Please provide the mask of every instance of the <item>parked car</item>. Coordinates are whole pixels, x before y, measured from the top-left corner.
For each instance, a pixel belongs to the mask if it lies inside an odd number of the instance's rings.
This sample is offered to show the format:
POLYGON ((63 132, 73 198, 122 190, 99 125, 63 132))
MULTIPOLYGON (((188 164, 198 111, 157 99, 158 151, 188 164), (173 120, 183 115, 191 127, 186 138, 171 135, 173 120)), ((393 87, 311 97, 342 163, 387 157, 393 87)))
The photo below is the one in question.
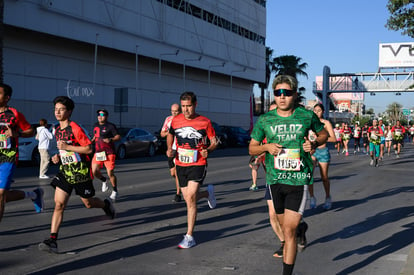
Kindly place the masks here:
POLYGON ((227 136, 227 144, 230 146, 248 146, 248 145, 250 141, 250 136, 248 132, 242 128, 241 127, 233 126, 220 126, 223 131, 227 136))
MULTIPOLYGON (((29 137, 25 138, 21 137, 19 139, 19 143, 18 148, 19 152, 18 161, 27 161, 32 162, 33 165, 40 165, 40 155, 38 149, 38 140, 34 139, 37 133, 37 129, 40 125, 37 123, 31 123, 32 127, 33 127, 35 132, 33 137, 29 137)), ((49 151, 50 157, 58 152, 55 137, 50 142, 49 151)), ((54 126, 55 128, 60 124, 56 123, 50 124, 50 122, 47 126, 48 130, 52 132, 53 128, 54 126)), ((80 126, 85 132, 90 139, 91 137, 86 128, 81 125, 80 126)))
POLYGON ((224 132, 220 126, 220 125, 215 122, 212 122, 212 125, 215 131, 215 132, 217 139, 218 144, 218 148, 224 148, 228 146, 227 141, 228 138, 226 133, 224 132))
MULTIPOLYGON (((38 140, 34 139, 37 133, 37 127, 41 126, 40 125, 35 123, 32 124, 31 124, 35 132, 33 137, 19 137, 18 149, 19 151, 18 160, 21 161, 27 161, 32 162, 33 165, 39 165, 40 163, 40 155, 38 149, 38 140)), ((56 141, 53 139, 51 142, 50 148, 55 148, 56 146, 56 141)), ((47 127, 51 133, 53 128, 53 124, 48 124, 47 127)), ((56 150, 53 151, 56 152, 56 150)))
POLYGON ((124 159, 127 157, 135 155, 145 154, 149 156, 154 156, 160 145, 160 143, 156 136, 145 130, 140 128, 118 128, 118 131, 121 136, 121 140, 115 143, 115 151, 119 159, 124 159))

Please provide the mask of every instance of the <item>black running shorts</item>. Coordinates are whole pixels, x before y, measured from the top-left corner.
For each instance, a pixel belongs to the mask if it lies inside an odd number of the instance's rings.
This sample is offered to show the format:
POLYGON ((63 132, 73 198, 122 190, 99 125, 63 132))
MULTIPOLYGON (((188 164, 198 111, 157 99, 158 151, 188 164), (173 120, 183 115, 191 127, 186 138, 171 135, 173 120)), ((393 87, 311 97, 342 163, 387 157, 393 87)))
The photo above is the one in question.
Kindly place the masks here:
POLYGON ((81 197, 84 198, 90 198, 95 196, 95 191, 92 180, 86 182, 75 184, 71 184, 66 181, 63 175, 59 173, 53 179, 50 185, 54 188, 58 187, 70 195, 71 194, 73 189, 75 189, 75 193, 81 197))
POLYGON ((283 214, 285 209, 288 209, 299 213, 303 215, 305 209, 307 198, 307 193, 308 187, 307 185, 301 186, 295 186, 283 184, 271 184, 270 187, 271 194, 275 209, 276 214, 283 214))
POLYGON ((193 181, 198 182, 201 186, 206 176, 207 170, 207 165, 197 166, 181 166, 177 165, 176 168, 176 172, 179 182, 180 187, 187 187, 189 181, 193 181))

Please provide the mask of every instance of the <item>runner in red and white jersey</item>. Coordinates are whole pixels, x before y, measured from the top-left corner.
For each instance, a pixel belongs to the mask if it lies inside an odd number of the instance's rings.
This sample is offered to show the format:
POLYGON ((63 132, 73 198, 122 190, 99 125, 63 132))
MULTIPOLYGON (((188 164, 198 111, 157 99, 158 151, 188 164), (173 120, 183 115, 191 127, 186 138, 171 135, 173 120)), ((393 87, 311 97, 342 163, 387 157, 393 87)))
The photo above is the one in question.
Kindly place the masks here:
POLYGON ((176 139, 177 153, 175 157, 176 170, 181 190, 187 206, 187 221, 188 225, 187 232, 183 239, 178 246, 180 248, 190 248, 196 245, 193 235, 197 212, 197 201, 202 198, 207 198, 209 207, 214 209, 216 205, 216 200, 214 196, 214 189, 213 185, 208 185, 207 191, 200 192, 199 190, 203 182, 207 172, 207 156, 216 148, 217 144, 214 129, 209 119, 196 113, 197 100, 196 95, 192 92, 184 92, 180 97, 180 101, 182 110, 182 114, 176 116, 172 121, 167 140, 167 146, 168 148, 166 153, 168 157, 173 157, 173 147, 174 138, 176 139))

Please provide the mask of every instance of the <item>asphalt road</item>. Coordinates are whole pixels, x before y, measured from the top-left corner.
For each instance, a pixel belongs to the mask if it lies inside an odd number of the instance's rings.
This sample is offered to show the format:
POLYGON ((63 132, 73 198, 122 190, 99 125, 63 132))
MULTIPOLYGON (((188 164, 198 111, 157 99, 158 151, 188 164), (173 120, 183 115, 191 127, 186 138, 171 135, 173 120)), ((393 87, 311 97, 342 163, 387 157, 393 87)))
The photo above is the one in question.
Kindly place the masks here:
MULTIPOLYGON (((195 235, 197 246, 184 251, 176 248, 186 230, 186 209, 184 203, 171 204, 174 194, 174 184, 169 175, 166 159, 162 154, 152 158, 136 158, 118 162, 116 171, 119 181, 120 197, 116 204, 117 216, 115 220, 108 220, 101 209, 85 209, 77 196, 72 195, 66 210, 58 241, 60 254, 50 254, 38 251, 37 244, 49 235, 53 204, 53 190, 48 184, 49 180, 39 180, 37 167, 18 167, 13 188, 27 190, 42 186, 45 191, 46 211, 37 215, 30 200, 8 203, 0 228, 0 274, 236 274, 281 274, 283 260, 271 257, 273 253, 280 245, 272 230, 268 221, 266 204, 264 200, 264 170, 259 171, 259 192, 248 191, 251 179, 248 161, 247 148, 217 150, 210 158, 206 184, 215 184, 217 208, 210 211, 206 200, 199 201, 195 235)), ((295 274, 367 274, 386 275, 399 274, 406 264, 408 255, 414 241, 414 187, 412 179, 414 156, 414 146, 407 143, 399 160, 394 155, 386 156, 379 168, 369 167, 369 157, 363 154, 338 156, 331 150, 332 160, 330 172, 333 207, 330 211, 324 211, 321 206, 324 195, 318 169, 315 174, 315 193, 318 199, 319 208, 305 211, 305 218, 310 227, 307 233, 308 247, 296 257, 295 274)), ((100 183, 94 181, 98 196, 102 198, 106 195, 100 191, 100 183)), ((51 172, 56 171, 56 167, 52 167, 51 172)))

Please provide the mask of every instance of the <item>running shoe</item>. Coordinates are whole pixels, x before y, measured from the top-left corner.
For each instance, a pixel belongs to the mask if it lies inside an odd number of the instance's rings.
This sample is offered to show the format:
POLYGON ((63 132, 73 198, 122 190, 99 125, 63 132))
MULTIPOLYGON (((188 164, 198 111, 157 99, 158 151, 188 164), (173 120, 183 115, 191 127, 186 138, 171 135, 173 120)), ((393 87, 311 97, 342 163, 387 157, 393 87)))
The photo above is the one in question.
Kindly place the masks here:
POLYGON ((296 234, 297 242, 297 248, 299 252, 301 252, 306 248, 307 242, 305 234, 308 228, 308 226, 306 222, 301 222, 298 226, 296 234))
POLYGON ((316 204, 317 202, 315 197, 310 197, 310 208, 312 209, 316 208, 316 204))
POLYGON ((370 166, 373 166, 374 165, 374 161, 375 160, 371 159, 370 164, 370 166))
POLYGON ((281 244, 280 248, 276 251, 274 252, 273 257, 282 258, 283 256, 284 242, 281 242, 281 244))
POLYGON ((375 162, 375 167, 378 167, 379 165, 378 159, 376 159, 375 162))
POLYGON ((215 208, 216 206, 216 200, 214 192, 214 186, 210 184, 209 186, 208 184, 207 190, 209 194, 208 199, 208 204, 211 209, 215 208))
POLYGON ((103 209, 106 215, 112 219, 114 219, 115 215, 115 209, 111 200, 109 199, 105 199, 104 201, 105 205, 103 209))
POLYGON ((397 154, 396 158, 400 158, 399 154, 397 154))
POLYGON ((332 205, 332 203, 331 196, 330 196, 326 198, 323 208, 326 210, 327 210, 331 209, 332 205))
POLYGON ((51 253, 58 253, 58 249, 56 240, 51 238, 45 240, 38 245, 38 249, 41 251, 45 251, 51 253))
POLYGON ((252 184, 249 189, 251 191, 257 191, 258 189, 257 185, 254 185, 252 184))
POLYGON ((347 156, 349 156, 349 154, 347 150, 345 154, 347 156))
POLYGON ((118 196, 118 192, 114 191, 113 190, 110 196, 110 199, 114 202, 115 202, 118 196))
POLYGON ((42 179, 49 179, 50 177, 46 175, 40 175, 39 178, 42 179))
POLYGON ((107 181, 106 180, 102 182, 102 192, 106 192, 109 188, 108 189, 107 181))
POLYGON ((37 188, 32 191, 36 194, 36 198, 31 200, 34 202, 35 209, 37 213, 41 213, 43 210, 44 202, 43 198, 44 194, 44 192, 42 188, 37 188))
POLYGON ((398 155, 398 151, 396 149, 395 151, 395 155, 398 155))
POLYGON ((182 200, 180 195, 178 194, 176 194, 173 200, 172 201, 172 202, 177 203, 181 202, 181 200, 182 200))
POLYGON ((195 239, 191 236, 186 234, 183 239, 178 245, 179 248, 185 249, 190 248, 196 245, 195 239))

